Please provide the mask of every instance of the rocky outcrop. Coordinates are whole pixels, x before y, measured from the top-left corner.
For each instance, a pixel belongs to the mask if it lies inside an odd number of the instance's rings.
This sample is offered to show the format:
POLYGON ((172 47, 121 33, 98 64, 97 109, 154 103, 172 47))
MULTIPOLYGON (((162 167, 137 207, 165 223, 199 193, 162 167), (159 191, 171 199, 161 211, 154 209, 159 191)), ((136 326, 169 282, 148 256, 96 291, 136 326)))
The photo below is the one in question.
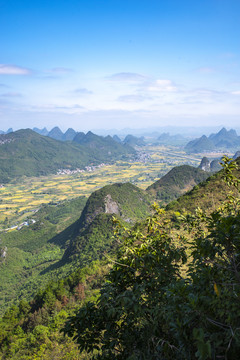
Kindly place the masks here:
POLYGON ((209 172, 210 170, 210 161, 207 157, 203 157, 199 166, 200 169, 204 171, 209 172))
POLYGON ((110 194, 109 194, 105 197, 104 201, 105 205, 105 213, 111 214, 115 214, 119 215, 120 214, 119 207, 117 202, 113 200, 110 194))

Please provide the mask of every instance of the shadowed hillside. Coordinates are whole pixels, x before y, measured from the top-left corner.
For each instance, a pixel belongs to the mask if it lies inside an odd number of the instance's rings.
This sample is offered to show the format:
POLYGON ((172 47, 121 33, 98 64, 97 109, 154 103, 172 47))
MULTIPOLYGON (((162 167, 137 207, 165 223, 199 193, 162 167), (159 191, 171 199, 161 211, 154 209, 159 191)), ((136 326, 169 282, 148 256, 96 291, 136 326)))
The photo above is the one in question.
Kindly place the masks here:
POLYGON ((208 178, 210 174, 204 171, 194 167, 187 165, 183 165, 181 166, 175 167, 159 180, 147 188, 146 191, 153 196, 159 201, 166 203, 177 198, 181 195, 193 188, 194 186, 208 178))

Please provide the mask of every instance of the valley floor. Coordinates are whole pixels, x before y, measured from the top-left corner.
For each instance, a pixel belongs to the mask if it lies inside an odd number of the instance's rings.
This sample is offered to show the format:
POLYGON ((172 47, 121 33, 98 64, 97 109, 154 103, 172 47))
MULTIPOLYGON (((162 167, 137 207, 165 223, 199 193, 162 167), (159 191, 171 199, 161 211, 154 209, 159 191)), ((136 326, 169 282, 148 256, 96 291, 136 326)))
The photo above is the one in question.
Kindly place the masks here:
POLYGON ((139 150, 137 161, 131 162, 119 161, 114 164, 104 164, 100 167, 93 168, 88 168, 83 171, 70 174, 59 174, 35 178, 26 178, 12 182, 4 186, 0 187, 0 229, 5 230, 23 223, 27 218, 31 218, 34 213, 39 209, 42 204, 54 203, 58 203, 66 199, 69 199, 84 195, 88 196, 94 191, 106 185, 118 182, 130 182, 144 189, 168 172, 172 167, 184 164, 198 166, 201 160, 201 154, 188 156, 181 150, 175 147, 155 146, 147 146, 139 150))

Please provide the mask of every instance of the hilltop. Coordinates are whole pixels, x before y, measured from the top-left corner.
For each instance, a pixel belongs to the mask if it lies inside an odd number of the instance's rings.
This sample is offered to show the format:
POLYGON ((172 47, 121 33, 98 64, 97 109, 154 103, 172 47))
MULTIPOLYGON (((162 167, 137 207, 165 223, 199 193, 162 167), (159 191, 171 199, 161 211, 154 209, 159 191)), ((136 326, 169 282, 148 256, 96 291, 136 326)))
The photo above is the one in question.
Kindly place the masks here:
POLYGON ((109 135, 105 137, 97 135, 90 131, 86 134, 82 133, 84 132, 77 133, 73 139, 73 143, 79 144, 90 150, 92 154, 103 161, 108 159, 115 158, 120 154, 124 157, 130 154, 135 154, 135 150, 127 144, 118 143, 109 135))
POLYGON ((145 144, 144 137, 142 136, 143 137, 138 137, 128 134, 130 135, 128 135, 124 138, 123 143, 133 146, 144 146, 145 144))
POLYGON ((164 176, 146 189, 147 192, 156 198, 156 200, 166 204, 167 203, 177 198, 194 187, 194 186, 208 178, 210 174, 200 169, 187 165, 183 165, 181 166, 175 167, 171 170, 164 176))
MULTIPOLYGON (((74 255, 82 258, 83 248, 86 253, 86 248, 92 249, 91 256, 93 259, 100 258, 101 260, 104 251, 109 252, 113 244, 113 226, 112 217, 113 215, 123 220, 122 221, 131 225, 149 215, 151 211, 151 204, 153 200, 146 192, 129 183, 116 183, 118 184, 108 185, 94 192, 89 198, 82 212, 80 219, 76 222, 73 237, 69 246, 64 255, 64 259, 71 257, 74 255)), ((87 251, 89 254, 90 250, 87 251)))

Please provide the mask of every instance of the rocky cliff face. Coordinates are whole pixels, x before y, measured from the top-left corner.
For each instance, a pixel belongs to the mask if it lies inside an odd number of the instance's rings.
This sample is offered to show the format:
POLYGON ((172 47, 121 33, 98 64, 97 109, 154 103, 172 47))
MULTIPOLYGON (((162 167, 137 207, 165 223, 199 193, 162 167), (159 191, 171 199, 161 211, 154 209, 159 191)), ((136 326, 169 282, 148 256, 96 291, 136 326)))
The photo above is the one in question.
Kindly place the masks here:
POLYGON ((106 196, 104 200, 105 204, 105 213, 111 214, 115 214, 120 215, 119 206, 117 202, 113 200, 110 194, 106 195, 106 196))
POLYGON ((199 166, 200 169, 204 171, 210 172, 210 161, 207 157, 203 157, 201 162, 199 166))

